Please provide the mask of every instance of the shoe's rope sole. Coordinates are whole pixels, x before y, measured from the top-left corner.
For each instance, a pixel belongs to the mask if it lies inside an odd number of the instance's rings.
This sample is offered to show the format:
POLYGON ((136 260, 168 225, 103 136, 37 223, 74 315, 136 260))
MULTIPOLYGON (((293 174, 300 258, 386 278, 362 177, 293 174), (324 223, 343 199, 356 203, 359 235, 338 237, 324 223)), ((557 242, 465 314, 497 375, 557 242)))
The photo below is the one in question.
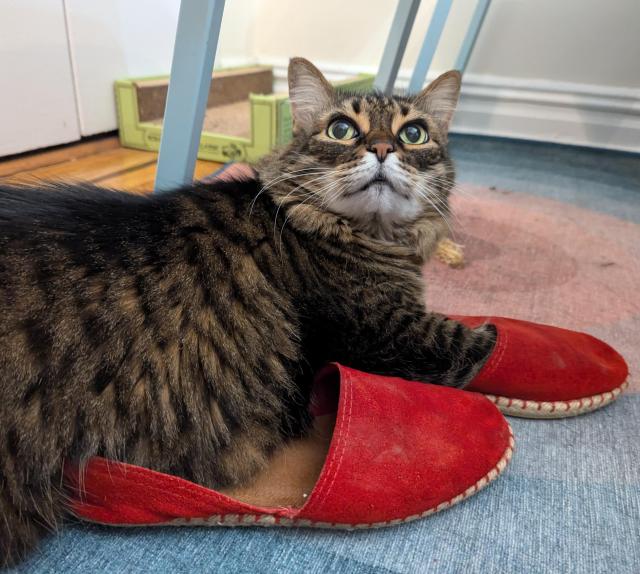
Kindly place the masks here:
MULTIPOLYGON (((408 516, 404 518, 381 522, 349 524, 313 521, 304 519, 278 517, 268 514, 235 514, 217 515, 201 518, 180 518, 162 523, 149 524, 148 526, 221 526, 226 527, 255 526, 270 527, 274 526, 287 527, 301 527, 346 530, 372 529, 393 526, 424 518, 453 506, 472 496, 482 490, 502 474, 512 457, 514 449, 514 440, 512 428, 508 424, 509 436, 508 445, 497 464, 484 476, 463 492, 448 500, 419 514, 408 516)), ((146 526, 142 524, 124 524, 102 523, 111 526, 146 526)))
POLYGON ((552 419, 576 416, 597 410, 613 402, 628 386, 628 380, 622 385, 608 392, 570 401, 564 401, 542 402, 530 400, 525 400, 485 394, 504 414, 523 418, 546 419, 552 419))

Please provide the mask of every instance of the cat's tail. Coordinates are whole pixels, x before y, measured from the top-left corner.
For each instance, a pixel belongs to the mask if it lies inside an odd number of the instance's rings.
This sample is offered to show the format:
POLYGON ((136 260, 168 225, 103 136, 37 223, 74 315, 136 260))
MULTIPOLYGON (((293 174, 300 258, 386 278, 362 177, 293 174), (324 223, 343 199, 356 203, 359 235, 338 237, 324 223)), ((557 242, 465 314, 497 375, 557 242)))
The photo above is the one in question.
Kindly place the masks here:
POLYGON ((6 460, 0 460, 0 568, 6 568, 19 562, 36 546, 41 538, 49 532, 55 531, 61 522, 64 510, 64 495, 53 487, 54 481, 34 476, 32 484, 24 484, 8 471, 6 460))

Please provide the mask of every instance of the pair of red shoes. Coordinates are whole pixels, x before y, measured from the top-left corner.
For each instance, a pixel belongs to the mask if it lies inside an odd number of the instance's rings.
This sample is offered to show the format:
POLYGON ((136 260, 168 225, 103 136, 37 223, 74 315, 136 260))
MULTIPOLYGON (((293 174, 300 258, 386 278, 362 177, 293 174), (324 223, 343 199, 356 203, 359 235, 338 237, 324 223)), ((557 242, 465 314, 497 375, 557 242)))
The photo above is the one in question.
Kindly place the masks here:
POLYGON ((557 418, 583 414, 611 403, 626 388, 628 369, 624 359, 608 345, 592 336, 549 326, 496 317, 454 317, 472 327, 488 321, 497 327, 498 337, 494 351, 480 373, 464 391, 363 373, 335 364, 320 373, 315 384, 314 415, 322 423, 307 442, 294 445, 250 487, 220 493, 182 479, 138 467, 97 458, 91 460, 83 474, 82 492, 78 487, 78 469, 68 468, 67 477, 77 493, 72 509, 79 517, 96 522, 121 525, 177 524, 299 526, 352 529, 393 525, 424 517, 451 506, 474 494, 499 476, 511 458, 514 444, 511 429, 501 413, 532 418, 557 418))

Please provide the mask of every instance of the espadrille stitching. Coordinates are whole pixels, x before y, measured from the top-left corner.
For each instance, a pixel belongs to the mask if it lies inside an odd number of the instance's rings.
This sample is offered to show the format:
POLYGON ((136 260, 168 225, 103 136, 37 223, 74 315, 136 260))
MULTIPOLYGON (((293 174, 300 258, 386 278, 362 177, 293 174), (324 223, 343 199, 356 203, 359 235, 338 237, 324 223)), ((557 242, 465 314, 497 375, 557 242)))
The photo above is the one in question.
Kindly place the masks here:
POLYGON ((626 380, 622 385, 610 391, 569 401, 543 401, 523 400, 488 394, 483 395, 499 407, 503 413, 518 416, 533 418, 559 418, 587 413, 612 403, 630 384, 626 380))
MULTIPOLYGON (((485 475, 462 493, 427 510, 404 518, 378 522, 353 524, 324 522, 275 516, 270 514, 242 514, 215 515, 204 518, 178 518, 167 522, 150 524, 145 526, 163 526, 171 525, 176 526, 195 525, 210 526, 214 525, 223 526, 258 526, 269 527, 273 526, 294 527, 303 527, 346 530, 371 529, 393 526, 424 518, 455 505, 480 491, 498 477, 504 470, 512 457, 514 448, 514 441, 512 428, 508 424, 509 440, 508 445, 498 463, 485 475)), ((140 524, 109 524, 109 526, 134 527, 146 525, 140 524)))

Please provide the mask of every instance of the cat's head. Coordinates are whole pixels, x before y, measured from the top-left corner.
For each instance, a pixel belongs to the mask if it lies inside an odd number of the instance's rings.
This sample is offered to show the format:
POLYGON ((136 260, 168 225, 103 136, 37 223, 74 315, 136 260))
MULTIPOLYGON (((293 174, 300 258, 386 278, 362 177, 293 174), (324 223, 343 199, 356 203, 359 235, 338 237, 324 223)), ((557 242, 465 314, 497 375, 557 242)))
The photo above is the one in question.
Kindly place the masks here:
POLYGON ((334 89, 315 66, 305 59, 293 58, 289 66, 289 91, 293 120, 293 142, 279 155, 280 178, 277 185, 287 190, 291 197, 299 196, 350 220, 360 227, 384 238, 390 229, 420 218, 426 211, 446 213, 448 193, 453 184, 453 167, 448 157, 446 148, 448 131, 460 90, 460 75, 456 70, 443 74, 420 93, 410 96, 387 96, 377 93, 366 94, 346 93, 334 89))

